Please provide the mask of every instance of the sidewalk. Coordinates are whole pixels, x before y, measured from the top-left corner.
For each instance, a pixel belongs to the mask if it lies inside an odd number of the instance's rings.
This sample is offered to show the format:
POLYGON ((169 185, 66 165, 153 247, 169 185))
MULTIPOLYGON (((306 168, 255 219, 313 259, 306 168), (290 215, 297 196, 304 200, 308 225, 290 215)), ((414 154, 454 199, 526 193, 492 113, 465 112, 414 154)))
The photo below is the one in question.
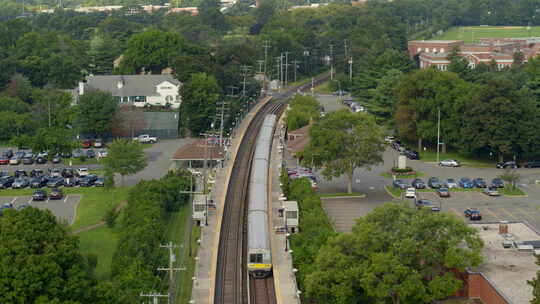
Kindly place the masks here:
POLYGON ((276 234, 274 227, 284 227, 284 217, 278 217, 278 211, 282 206, 281 202, 279 198, 282 192, 280 185, 280 175, 283 156, 278 147, 280 142, 280 131, 283 127, 285 114, 283 114, 277 125, 273 141, 271 154, 269 186, 270 194, 269 202, 272 206, 269 209, 271 243, 272 251, 273 271, 277 303, 280 304, 299 304, 300 300, 297 293, 298 292, 296 278, 293 269, 291 252, 285 250, 286 233, 276 234))
POLYGON ((245 133, 249 124, 260 108, 268 101, 266 99, 257 104, 254 109, 249 112, 236 131, 235 137, 232 140, 229 160, 227 162, 225 167, 217 170, 215 178, 215 182, 210 193, 209 199, 213 199, 216 205, 216 210, 209 210, 208 217, 208 226, 203 226, 201 234, 200 245, 196 259, 196 265, 195 274, 193 278, 194 282, 192 292, 192 299, 190 303, 203 304, 213 304, 215 283, 215 276, 217 260, 217 254, 219 246, 219 238, 226 194, 232 169, 241 140, 245 133))

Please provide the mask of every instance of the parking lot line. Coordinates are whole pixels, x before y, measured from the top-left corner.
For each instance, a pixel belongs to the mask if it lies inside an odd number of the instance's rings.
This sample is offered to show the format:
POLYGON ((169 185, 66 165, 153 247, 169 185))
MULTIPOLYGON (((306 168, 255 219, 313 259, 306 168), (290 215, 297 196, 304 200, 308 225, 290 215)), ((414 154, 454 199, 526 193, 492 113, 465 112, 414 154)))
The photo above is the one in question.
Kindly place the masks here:
POLYGON ((520 212, 523 215, 529 219, 530 220, 535 221, 537 220, 524 210, 520 208, 516 208, 516 210, 520 212))
POLYGON ((513 214, 504 208, 498 208, 501 210, 505 213, 512 217, 514 220, 518 220, 518 217, 517 217, 513 214))
POLYGON ((488 213, 494 217, 499 221, 501 220, 497 215, 488 208, 485 208, 485 209, 488 213))
POLYGON ((68 198, 68 195, 66 195, 64 201, 65 204, 68 198))

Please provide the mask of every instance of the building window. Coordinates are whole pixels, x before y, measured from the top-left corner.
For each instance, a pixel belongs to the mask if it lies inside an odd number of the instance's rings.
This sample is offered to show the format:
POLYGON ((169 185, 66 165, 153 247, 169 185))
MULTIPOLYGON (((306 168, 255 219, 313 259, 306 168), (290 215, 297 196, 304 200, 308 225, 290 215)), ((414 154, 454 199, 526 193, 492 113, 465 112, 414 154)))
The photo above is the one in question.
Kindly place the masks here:
POLYGON ((419 47, 418 49, 417 47, 417 53, 420 53, 422 50, 423 49, 419 47))
POLYGON ((432 50, 433 53, 436 53, 437 51, 436 47, 435 49, 434 47, 432 50))
POLYGON ((165 86, 163 87, 159 88, 162 90, 169 90, 173 88, 171 87, 165 86))
POLYGON ((195 210, 193 211, 198 212, 202 212, 206 210, 206 205, 198 204, 197 203, 194 207, 195 210))
POLYGON ((444 48, 440 48, 440 52, 443 53, 445 52, 445 49, 444 48))
POLYGON ((297 211, 286 211, 286 218, 292 219, 296 219, 297 217, 297 211))
POLYGON ((425 52, 428 52, 429 54, 429 48, 425 48, 425 52))
POLYGON ((180 103, 181 99, 180 95, 176 95, 176 103, 180 103))
POLYGON ((250 263, 262 263, 263 261, 263 255, 261 254, 251 254, 250 257, 250 263))
POLYGON ((172 103, 173 99, 173 97, 169 95, 167 95, 165 99, 166 102, 171 103, 172 103))

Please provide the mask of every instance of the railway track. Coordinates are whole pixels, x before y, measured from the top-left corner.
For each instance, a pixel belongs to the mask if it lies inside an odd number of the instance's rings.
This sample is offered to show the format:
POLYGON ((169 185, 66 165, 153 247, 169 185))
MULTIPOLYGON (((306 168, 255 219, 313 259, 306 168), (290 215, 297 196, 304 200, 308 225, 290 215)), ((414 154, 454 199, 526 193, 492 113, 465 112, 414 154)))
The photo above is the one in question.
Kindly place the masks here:
MULTIPOLYGON (((220 235, 215 286, 214 303, 221 304, 276 304, 274 281, 272 276, 262 279, 249 279, 246 269, 246 248, 245 237, 247 233, 245 225, 246 211, 245 205, 252 157, 255 147, 255 140, 265 115, 272 113, 280 115, 283 110, 283 103, 267 103, 256 115, 248 127, 240 146, 232 171, 226 198, 220 235)), ((307 89, 307 85, 301 85, 274 96, 277 100, 291 97, 294 93, 307 89)), ((326 75, 315 79, 314 83, 319 84, 330 77, 326 75)))

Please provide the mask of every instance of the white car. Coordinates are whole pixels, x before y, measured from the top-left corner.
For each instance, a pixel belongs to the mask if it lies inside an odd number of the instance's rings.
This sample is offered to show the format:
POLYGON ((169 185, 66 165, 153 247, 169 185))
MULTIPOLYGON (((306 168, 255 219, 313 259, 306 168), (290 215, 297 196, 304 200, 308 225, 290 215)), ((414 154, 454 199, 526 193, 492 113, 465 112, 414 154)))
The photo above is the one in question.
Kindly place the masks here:
POLYGON ((99 151, 98 150, 97 156, 100 158, 105 158, 109 155, 108 154, 107 150, 103 149, 99 151))
POLYGON ((393 136, 386 136, 385 138, 385 142, 389 143, 393 143, 391 142, 395 141, 395 137, 393 136))
POLYGON ((449 188, 458 188, 458 183, 454 180, 456 179, 448 178, 445 183, 446 187, 449 188))
POLYGON ((459 167, 460 165, 459 161, 452 159, 447 159, 439 162, 439 166, 455 167, 459 167))
POLYGON ((89 173, 88 168, 78 168, 76 172, 76 175, 80 177, 83 177, 88 175, 89 173))
POLYGON ((405 197, 408 198, 416 198, 416 189, 411 187, 412 188, 407 188, 405 193, 405 197))

